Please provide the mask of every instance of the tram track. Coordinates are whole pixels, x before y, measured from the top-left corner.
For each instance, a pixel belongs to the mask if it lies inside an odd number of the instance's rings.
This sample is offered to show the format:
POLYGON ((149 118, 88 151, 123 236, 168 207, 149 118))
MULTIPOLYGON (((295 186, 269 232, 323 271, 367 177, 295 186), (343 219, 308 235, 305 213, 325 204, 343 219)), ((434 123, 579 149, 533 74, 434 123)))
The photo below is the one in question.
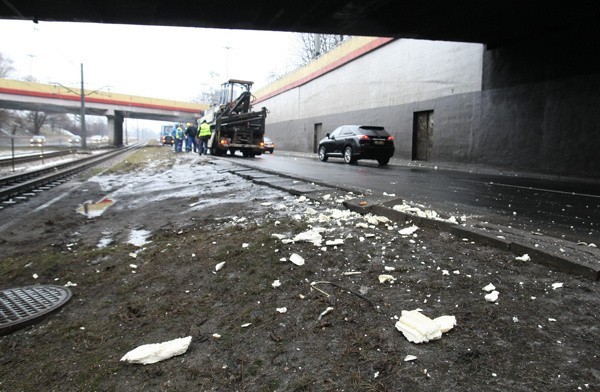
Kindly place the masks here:
POLYGON ((60 150, 62 151, 39 152, 40 153, 23 154, 17 155, 10 157, 0 158, 0 167, 7 166, 16 165, 20 165, 25 163, 36 162, 46 159, 52 159, 75 154, 77 152, 74 150, 60 150))
POLYGON ((120 148, 69 162, 63 163, 21 173, 0 177, 0 209, 25 200, 37 194, 63 183, 69 178, 78 173, 108 160, 135 149, 141 148, 145 143, 141 143, 130 146, 120 148))

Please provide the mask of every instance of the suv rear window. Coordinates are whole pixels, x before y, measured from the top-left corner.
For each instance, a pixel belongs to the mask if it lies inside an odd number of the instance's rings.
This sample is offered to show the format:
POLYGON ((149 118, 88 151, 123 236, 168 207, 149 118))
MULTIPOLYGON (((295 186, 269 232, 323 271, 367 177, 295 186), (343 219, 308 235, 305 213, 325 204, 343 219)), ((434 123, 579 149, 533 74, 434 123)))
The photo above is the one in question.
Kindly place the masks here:
POLYGON ((386 137, 390 135, 387 132, 383 127, 369 126, 360 126, 359 129, 361 133, 369 136, 382 137, 386 137))

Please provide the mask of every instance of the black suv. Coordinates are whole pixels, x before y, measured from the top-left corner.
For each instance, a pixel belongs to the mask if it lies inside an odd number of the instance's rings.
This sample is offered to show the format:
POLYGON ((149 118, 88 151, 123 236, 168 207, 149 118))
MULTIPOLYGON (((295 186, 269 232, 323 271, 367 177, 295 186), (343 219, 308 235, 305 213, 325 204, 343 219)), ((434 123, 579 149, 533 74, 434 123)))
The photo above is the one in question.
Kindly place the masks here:
POLYGON ((355 163, 359 159, 373 159, 378 161, 381 166, 387 165, 395 150, 394 146, 393 139, 383 127, 375 126, 344 125, 337 128, 330 134, 326 134, 326 138, 322 139, 319 143, 318 154, 321 161, 325 162, 330 157, 342 157, 346 163, 351 164, 355 163))

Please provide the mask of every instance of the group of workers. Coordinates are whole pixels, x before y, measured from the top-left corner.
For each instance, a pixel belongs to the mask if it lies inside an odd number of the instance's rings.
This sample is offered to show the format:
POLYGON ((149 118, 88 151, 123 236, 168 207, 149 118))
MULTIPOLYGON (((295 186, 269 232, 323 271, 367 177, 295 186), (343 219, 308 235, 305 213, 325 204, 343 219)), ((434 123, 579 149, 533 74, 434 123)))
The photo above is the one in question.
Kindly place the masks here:
POLYGON ((212 134, 211 132, 210 125, 204 120, 196 127, 191 123, 187 123, 185 130, 182 123, 176 123, 171 132, 174 142, 174 152, 182 152, 185 144, 185 152, 197 152, 201 155, 208 155, 208 142, 212 134))

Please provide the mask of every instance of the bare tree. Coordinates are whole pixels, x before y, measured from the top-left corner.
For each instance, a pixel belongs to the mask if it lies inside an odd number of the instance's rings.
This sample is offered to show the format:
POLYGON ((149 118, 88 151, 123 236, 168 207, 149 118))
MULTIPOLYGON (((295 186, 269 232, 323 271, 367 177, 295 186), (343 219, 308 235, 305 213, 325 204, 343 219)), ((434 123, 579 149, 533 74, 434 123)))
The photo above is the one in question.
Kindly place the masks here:
POLYGON ((12 60, 6 56, 1 53, 0 54, 0 78, 5 78, 9 76, 15 70, 12 66, 12 60))
POLYGON ((298 55, 300 65, 303 66, 309 63, 323 54, 328 52, 350 37, 346 35, 333 35, 313 33, 304 33, 299 35, 299 43, 300 45, 298 55))
POLYGON ((221 92, 218 90, 212 88, 208 88, 208 89, 198 94, 198 95, 193 101, 195 102, 207 104, 211 106, 214 105, 218 104, 220 102, 221 92))
POLYGON ((31 111, 27 113, 27 118, 30 122, 33 128, 33 133, 37 135, 44 124, 46 120, 46 114, 43 112, 35 111, 31 111))
MULTIPOLYGON (((14 70, 12 66, 12 60, 0 53, 0 78, 5 78, 9 76, 14 70)), ((11 117, 11 111, 4 109, 0 109, 0 127, 4 126, 9 124, 11 117)))

